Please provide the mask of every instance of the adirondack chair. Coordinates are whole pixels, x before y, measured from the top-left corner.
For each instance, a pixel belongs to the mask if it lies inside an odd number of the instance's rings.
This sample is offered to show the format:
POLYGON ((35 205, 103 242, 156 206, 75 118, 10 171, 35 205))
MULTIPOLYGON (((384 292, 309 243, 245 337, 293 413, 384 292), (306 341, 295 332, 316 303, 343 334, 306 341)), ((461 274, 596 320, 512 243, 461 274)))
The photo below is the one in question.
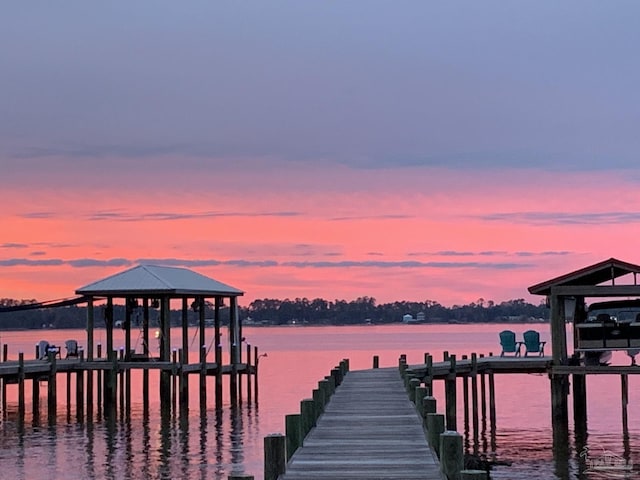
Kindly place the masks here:
POLYGON ((517 342, 515 333, 510 330, 505 330, 499 333, 500 343, 502 350, 500 356, 502 357, 506 354, 512 353, 516 356, 520 356, 520 350, 522 342, 517 342))
POLYGON ((541 356, 544 356, 544 347, 547 341, 540 341, 540 337, 539 332, 532 330, 528 330, 523 333, 523 343, 525 347, 525 358, 529 354, 533 354, 541 356))
POLYGON ((74 357, 78 357, 79 355, 78 349, 79 350, 78 344, 76 340, 71 339, 65 341, 66 354, 66 358, 74 357))

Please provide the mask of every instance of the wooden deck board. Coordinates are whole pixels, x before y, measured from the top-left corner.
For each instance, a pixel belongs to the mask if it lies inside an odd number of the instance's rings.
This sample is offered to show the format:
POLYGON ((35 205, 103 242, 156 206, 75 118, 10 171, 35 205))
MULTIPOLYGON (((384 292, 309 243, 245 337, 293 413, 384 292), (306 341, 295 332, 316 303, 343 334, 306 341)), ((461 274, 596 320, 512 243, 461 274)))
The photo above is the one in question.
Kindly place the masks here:
POLYGON ((305 439, 303 447, 297 450, 288 464, 286 473, 280 476, 280 480, 322 480, 326 479, 363 480, 401 479, 408 480, 442 480, 439 465, 427 443, 421 420, 409 399, 398 371, 393 368, 349 372, 327 405, 316 426, 305 439))

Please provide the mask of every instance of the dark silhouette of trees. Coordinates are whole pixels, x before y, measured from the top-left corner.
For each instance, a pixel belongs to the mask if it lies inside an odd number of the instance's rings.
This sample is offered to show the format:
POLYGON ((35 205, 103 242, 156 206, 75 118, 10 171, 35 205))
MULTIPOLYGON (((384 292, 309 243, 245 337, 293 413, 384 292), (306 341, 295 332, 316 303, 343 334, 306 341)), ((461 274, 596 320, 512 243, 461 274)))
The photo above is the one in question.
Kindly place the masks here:
MULTIPOLYGON (((239 314, 244 324, 273 325, 298 324, 311 325, 354 325, 367 323, 376 324, 400 323, 404 315, 409 314, 415 319, 420 315, 424 317, 424 323, 483 323, 500 322, 517 323, 548 320, 549 312, 544 302, 537 305, 530 304, 521 298, 497 303, 481 298, 466 305, 455 305, 449 308, 433 300, 426 300, 421 302, 397 301, 385 304, 377 304, 375 298, 366 296, 350 301, 337 299, 333 301, 317 298, 310 300, 306 298, 284 299, 256 299, 245 307, 239 306, 239 314)), ((84 328, 86 324, 86 306, 71 306, 66 307, 0 312, 0 330, 15 329, 54 328, 84 328)), ((35 300, 0 299, 0 306, 14 306, 36 303, 35 300)), ((125 306, 114 304, 114 320, 125 319, 125 306)), ((94 319, 96 327, 104 326, 102 307, 98 305, 94 319)), ((182 320, 181 310, 173 310, 170 316, 172 325, 180 325, 182 320)), ((137 309, 131 314, 132 327, 139 327, 142 309, 137 309)), ((187 317, 190 324, 198 325, 199 314, 189 309, 187 317)), ((208 301, 205 305, 205 318, 212 319, 214 315, 213 304, 208 301)), ((228 323, 230 308, 222 306, 221 319, 223 325, 228 323)), ((158 311, 151 309, 150 322, 153 327, 157 324, 158 311)))

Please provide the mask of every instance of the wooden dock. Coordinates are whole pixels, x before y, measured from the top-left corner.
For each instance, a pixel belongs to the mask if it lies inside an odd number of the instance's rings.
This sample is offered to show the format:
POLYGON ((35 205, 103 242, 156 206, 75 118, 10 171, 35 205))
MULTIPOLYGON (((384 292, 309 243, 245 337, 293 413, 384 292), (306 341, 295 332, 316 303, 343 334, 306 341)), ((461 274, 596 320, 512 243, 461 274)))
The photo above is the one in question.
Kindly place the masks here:
POLYGON ((287 465, 285 474, 280 476, 280 480, 319 480, 323 479, 364 480, 391 479, 418 480, 442 480, 438 459, 428 445, 422 420, 408 396, 402 379, 396 367, 349 372, 326 406, 316 425, 304 440, 303 446, 295 452, 287 465))

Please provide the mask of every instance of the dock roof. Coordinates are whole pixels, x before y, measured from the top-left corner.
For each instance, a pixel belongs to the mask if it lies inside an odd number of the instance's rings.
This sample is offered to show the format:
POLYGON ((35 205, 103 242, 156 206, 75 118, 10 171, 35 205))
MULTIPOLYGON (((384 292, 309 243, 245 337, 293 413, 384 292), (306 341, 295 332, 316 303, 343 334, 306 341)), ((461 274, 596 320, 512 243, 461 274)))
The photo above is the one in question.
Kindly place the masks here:
POLYGON ((612 258, 595 264, 532 286, 528 288, 529 293, 541 295, 550 295, 552 287, 563 286, 595 286, 608 281, 613 281, 617 278, 630 274, 636 274, 640 273, 640 266, 619 260, 615 258, 612 258))
POLYGON ((183 268, 153 265, 139 265, 132 268, 97 281, 76 290, 76 294, 91 296, 159 296, 216 296, 235 297, 243 295, 243 291, 188 269, 183 268))

